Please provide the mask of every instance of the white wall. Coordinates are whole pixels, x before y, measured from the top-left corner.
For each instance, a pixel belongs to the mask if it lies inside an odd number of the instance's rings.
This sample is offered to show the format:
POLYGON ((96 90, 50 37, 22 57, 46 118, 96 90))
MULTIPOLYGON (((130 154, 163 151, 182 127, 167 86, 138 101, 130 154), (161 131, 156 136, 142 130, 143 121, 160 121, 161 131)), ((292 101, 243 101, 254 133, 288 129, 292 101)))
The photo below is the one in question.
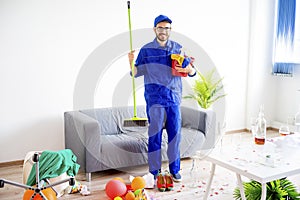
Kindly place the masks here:
POLYGON ((296 68, 295 66, 295 72, 293 77, 275 77, 277 90, 275 95, 276 103, 275 107, 274 108, 274 117, 272 122, 272 126, 277 128, 282 124, 288 122, 290 127, 291 131, 295 131, 295 127, 291 124, 294 124, 293 119, 298 111, 300 111, 300 66, 299 64, 296 68))
MULTIPOLYGON (((127 8, 125 0, 104 1, 94 0, 0 0, 0 89, 1 93, 0 106, 0 145, 1 149, 0 162, 4 162, 23 159, 27 151, 48 149, 57 150, 64 148, 63 111, 73 110, 73 94, 77 77, 85 61, 96 48, 115 35, 128 31, 127 8)), ((192 39, 203 48, 214 62, 221 76, 225 77, 224 81, 226 96, 226 111, 227 130, 241 129, 245 127, 246 100, 249 33, 249 16, 250 0, 230 0, 203 0, 195 1, 167 0, 163 1, 153 0, 138 1, 133 0, 131 11, 133 29, 151 28, 155 17, 159 14, 163 13, 170 16, 173 20, 173 30, 183 34, 192 39)), ((118 80, 112 73, 111 81, 118 80)), ((125 58, 123 67, 128 67, 125 58)), ((107 85, 99 85, 98 87, 107 87, 107 85)), ((101 65, 101 57, 98 64, 101 65)), ((119 63, 123 61, 115 61, 119 63)))
POLYGON ((251 24, 250 33, 249 58, 247 100, 247 115, 246 122, 249 128, 250 117, 257 117, 260 105, 264 106, 265 117, 267 120, 268 125, 270 125, 273 119, 275 112, 274 108, 276 105, 275 95, 276 93, 276 82, 275 77, 271 74, 272 70, 272 51, 273 39, 274 15, 274 11, 275 5, 273 0, 267 0, 263 1, 255 0, 251 2, 251 19, 250 17, 251 24))

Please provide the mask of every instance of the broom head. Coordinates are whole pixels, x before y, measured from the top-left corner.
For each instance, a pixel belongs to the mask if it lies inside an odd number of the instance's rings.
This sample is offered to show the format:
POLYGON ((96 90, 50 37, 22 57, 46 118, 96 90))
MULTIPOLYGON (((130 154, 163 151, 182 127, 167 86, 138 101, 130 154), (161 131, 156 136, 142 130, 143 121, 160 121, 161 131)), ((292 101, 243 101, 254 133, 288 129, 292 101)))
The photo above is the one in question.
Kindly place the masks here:
POLYGON ((124 121, 124 127, 143 127, 148 125, 148 120, 147 118, 143 118, 133 117, 134 118, 126 119, 124 121))

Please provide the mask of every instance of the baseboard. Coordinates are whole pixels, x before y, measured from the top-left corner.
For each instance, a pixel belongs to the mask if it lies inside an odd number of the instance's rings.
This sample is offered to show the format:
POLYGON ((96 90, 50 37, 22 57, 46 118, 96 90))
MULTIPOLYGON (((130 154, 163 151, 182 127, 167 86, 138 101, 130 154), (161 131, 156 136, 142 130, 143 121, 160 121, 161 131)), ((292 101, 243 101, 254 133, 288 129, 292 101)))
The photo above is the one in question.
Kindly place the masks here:
MULTIPOLYGON (((251 133, 251 130, 250 130, 246 128, 244 129, 235 130, 227 131, 226 134, 232 134, 244 132, 249 133, 251 133)), ((267 131, 279 131, 279 129, 274 127, 267 127, 267 131)))
POLYGON ((232 134, 244 132, 249 132, 249 130, 245 128, 246 129, 242 129, 236 130, 226 131, 226 134, 232 134))
POLYGON ((279 129, 274 127, 269 127, 268 126, 267 131, 279 131, 279 129))
POLYGON ((15 160, 17 161, 4 162, 0 163, 0 168, 3 167, 8 167, 17 165, 21 165, 22 166, 24 162, 24 160, 15 160))

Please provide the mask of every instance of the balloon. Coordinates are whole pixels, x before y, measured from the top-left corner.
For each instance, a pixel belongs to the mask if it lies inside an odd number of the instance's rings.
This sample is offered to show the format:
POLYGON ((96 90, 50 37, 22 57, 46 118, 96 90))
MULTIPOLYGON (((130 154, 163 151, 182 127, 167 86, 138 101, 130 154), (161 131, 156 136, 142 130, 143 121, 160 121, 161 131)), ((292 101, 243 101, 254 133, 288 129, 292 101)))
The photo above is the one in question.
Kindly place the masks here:
POLYGON ((131 186, 134 191, 136 190, 145 188, 146 184, 146 182, 144 178, 139 176, 138 176, 134 178, 131 183, 131 186))
POLYGON ((114 199, 116 197, 125 195, 127 191, 126 185, 120 181, 118 180, 111 180, 106 184, 105 189, 106 194, 110 199, 114 199))
POLYGON ((129 191, 128 191, 125 197, 125 200, 134 200, 135 198, 135 194, 133 192, 129 191))

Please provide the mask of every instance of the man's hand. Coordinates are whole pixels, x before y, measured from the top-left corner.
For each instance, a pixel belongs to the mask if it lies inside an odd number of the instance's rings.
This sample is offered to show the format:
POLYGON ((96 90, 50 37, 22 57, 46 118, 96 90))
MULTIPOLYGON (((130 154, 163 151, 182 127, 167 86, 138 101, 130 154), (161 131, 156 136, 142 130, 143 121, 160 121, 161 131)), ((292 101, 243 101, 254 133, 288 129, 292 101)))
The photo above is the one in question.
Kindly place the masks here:
POLYGON ((134 54, 135 50, 134 50, 130 52, 129 51, 128 55, 130 66, 131 69, 131 65, 134 60, 134 54))
POLYGON ((175 68, 177 72, 186 73, 190 75, 191 75, 195 74, 195 70, 191 64, 190 64, 184 68, 180 67, 182 66, 178 64, 175 66, 175 68))
MULTIPOLYGON (((132 71, 132 65, 134 61, 134 54, 135 50, 134 50, 130 52, 129 51, 128 55, 130 70, 132 71)), ((133 73, 131 74, 135 76, 137 73, 137 69, 134 65, 134 70, 133 68, 134 72, 132 72, 133 73)))

